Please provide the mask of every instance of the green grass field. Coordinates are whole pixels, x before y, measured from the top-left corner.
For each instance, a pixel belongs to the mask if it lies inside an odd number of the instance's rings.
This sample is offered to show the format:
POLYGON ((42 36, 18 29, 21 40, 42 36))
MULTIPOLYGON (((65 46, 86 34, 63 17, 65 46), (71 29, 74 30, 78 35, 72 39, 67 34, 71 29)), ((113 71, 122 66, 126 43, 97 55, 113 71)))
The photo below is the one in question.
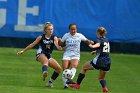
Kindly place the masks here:
MULTIPOLYGON (((49 74, 45 82, 41 80, 41 74, 42 76, 41 69, 41 64, 35 60, 36 49, 32 49, 28 51, 24 54, 20 56, 16 56, 16 52, 22 49, 14 48, 0 48, 0 93, 102 93, 102 90, 100 85, 98 81, 98 70, 91 71, 87 72, 86 76, 81 85, 81 87, 79 90, 75 89, 69 88, 65 90, 64 91, 62 82, 61 78, 61 74, 54 83, 54 87, 52 88, 45 87, 45 85, 50 77, 53 71, 53 69, 49 68, 49 74)), ((107 74, 106 79, 107 81, 107 85, 109 89, 109 93, 140 93, 140 88, 139 90, 140 84, 140 80, 139 82, 140 76, 140 55, 117 54, 111 54, 112 63, 110 72, 107 74)), ((80 71, 82 64, 87 61, 93 58, 94 56, 89 54, 91 53, 89 52, 81 52, 81 59, 79 67, 76 75, 74 79, 75 82, 77 77, 77 76, 80 71)), ((57 59, 57 61, 61 64, 62 53, 64 53, 61 51, 54 51, 53 54, 53 58, 57 59)))

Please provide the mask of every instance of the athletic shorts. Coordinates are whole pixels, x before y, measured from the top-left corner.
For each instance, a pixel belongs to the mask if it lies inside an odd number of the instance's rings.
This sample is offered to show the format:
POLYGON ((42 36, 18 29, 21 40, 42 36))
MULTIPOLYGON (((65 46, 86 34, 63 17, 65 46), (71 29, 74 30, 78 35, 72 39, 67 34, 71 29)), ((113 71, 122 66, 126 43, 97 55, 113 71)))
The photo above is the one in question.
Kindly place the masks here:
POLYGON ((63 55, 62 61, 63 60, 70 60, 75 59, 80 60, 80 56, 76 55, 63 55))
POLYGON ((105 62, 105 60, 99 60, 93 59, 95 60, 91 60, 90 63, 93 67, 93 68, 98 69, 100 69, 104 71, 109 71, 110 69, 111 62, 105 62), (97 61, 96 63, 94 62, 97 61), (102 64, 100 64, 101 62, 102 64), (103 63, 103 62, 104 62, 105 63, 103 63))
POLYGON ((47 53, 43 52, 41 48, 40 47, 37 51, 36 56, 36 61, 40 55, 43 54, 49 59, 51 58, 51 54, 49 53, 47 53))

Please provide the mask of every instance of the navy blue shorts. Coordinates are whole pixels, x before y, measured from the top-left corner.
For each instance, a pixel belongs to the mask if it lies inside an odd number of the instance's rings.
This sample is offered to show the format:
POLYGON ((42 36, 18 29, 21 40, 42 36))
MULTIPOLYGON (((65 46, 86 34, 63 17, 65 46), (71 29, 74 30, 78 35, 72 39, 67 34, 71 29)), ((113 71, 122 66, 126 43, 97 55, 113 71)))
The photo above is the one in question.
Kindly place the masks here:
POLYGON ((49 55, 44 53, 38 53, 37 55, 36 53, 36 58, 37 58, 42 54, 44 54, 49 60, 51 57, 50 53, 49 55))
POLYGON ((97 64, 94 63, 92 59, 90 62, 90 63, 93 67, 94 68, 99 70, 100 69, 104 71, 109 71, 110 69, 111 63, 108 63, 103 65, 99 65, 97 61, 97 64))
POLYGON ((42 54, 44 54, 49 60, 51 58, 51 54, 49 53, 45 53, 40 49, 39 49, 36 54, 36 61, 38 57, 42 54))

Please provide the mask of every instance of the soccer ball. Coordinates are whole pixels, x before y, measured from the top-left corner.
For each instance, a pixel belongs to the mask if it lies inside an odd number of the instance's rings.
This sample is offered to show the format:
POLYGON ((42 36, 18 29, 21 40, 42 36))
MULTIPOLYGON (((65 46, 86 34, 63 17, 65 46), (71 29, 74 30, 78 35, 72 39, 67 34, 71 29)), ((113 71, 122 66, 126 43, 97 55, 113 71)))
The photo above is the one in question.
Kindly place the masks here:
POLYGON ((72 73, 70 69, 65 69, 63 72, 63 77, 67 79, 72 77, 72 73))

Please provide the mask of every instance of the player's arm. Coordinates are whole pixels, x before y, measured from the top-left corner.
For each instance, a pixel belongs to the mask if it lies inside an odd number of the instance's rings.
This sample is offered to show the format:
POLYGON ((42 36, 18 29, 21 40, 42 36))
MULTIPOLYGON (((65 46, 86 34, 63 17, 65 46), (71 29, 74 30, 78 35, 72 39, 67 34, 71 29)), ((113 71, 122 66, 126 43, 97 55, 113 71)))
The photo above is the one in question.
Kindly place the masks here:
POLYGON ((22 50, 17 53, 18 54, 22 54, 26 51, 32 48, 36 45, 38 44, 42 37, 43 36, 38 36, 35 41, 30 44, 22 50))
POLYGON ((58 38, 58 45, 61 46, 65 43, 64 42, 63 43, 61 38, 58 38))
POLYGON ((88 39, 84 41, 85 43, 89 44, 93 44, 95 43, 91 40, 88 39))
POLYGON ((81 39, 82 37, 82 41, 83 41, 89 45, 89 44, 93 44, 95 43, 91 40, 87 39, 84 35, 80 34, 81 39))
POLYGON ((100 47, 100 43, 97 43, 93 45, 91 44, 89 44, 89 47, 92 48, 96 48, 100 47))
POLYGON ((92 55, 96 54, 96 51, 92 51, 91 53, 92 55))
POLYGON ((60 39, 58 39, 55 35, 54 39, 54 43, 57 49, 59 50, 63 50, 65 49, 60 46, 62 45, 58 43, 61 43, 60 39))

